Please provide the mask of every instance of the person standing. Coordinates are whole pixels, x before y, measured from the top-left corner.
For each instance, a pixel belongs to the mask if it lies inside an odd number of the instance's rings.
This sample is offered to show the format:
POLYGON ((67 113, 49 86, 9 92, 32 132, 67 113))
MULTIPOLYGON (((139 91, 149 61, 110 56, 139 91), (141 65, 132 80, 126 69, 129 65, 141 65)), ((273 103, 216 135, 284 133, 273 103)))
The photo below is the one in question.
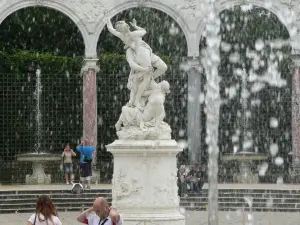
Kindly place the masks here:
POLYGON ((48 195, 43 195, 38 197, 36 205, 36 213, 34 214, 32 214, 27 223, 27 225, 62 225, 62 224, 57 215, 56 209, 51 199, 48 195))
POLYGON ((70 177, 70 181, 72 185, 74 179, 73 172, 72 156, 76 156, 76 153, 71 149, 69 144, 67 144, 61 156, 63 160, 64 170, 65 174, 66 184, 69 184, 69 175, 70 177))
POLYGON ((187 175, 185 169, 186 171, 186 169, 185 165, 181 165, 178 171, 178 178, 177 182, 178 188, 178 193, 180 197, 182 197, 186 195, 186 188, 187 190, 186 185, 187 187, 186 181, 186 177, 187 175))
POLYGON ((117 211, 114 207, 109 207, 108 201, 104 198, 102 197, 98 197, 94 202, 92 207, 84 211, 80 214, 77 217, 77 221, 85 224, 92 225, 122 225, 123 223, 123 219, 122 217, 117 211))
POLYGON ((90 189, 90 181, 92 174, 92 165, 93 153, 95 150, 96 149, 92 146, 89 146, 87 140, 83 140, 76 148, 77 151, 80 152, 80 179, 83 184, 85 183, 84 187, 88 189, 90 189))

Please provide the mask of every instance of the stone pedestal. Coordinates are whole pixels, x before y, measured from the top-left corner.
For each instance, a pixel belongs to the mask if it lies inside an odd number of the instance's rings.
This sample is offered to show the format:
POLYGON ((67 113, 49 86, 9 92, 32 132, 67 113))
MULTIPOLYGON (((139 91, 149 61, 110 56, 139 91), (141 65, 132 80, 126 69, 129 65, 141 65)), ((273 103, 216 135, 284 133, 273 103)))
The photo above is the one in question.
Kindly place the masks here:
POLYGON ((51 182, 51 175, 49 174, 45 174, 44 167, 46 163, 46 162, 53 161, 60 161, 61 159, 61 155, 57 154, 43 153, 28 153, 26 154, 22 154, 17 156, 17 160, 19 161, 28 162, 32 162, 32 167, 33 171, 31 175, 26 175, 26 179, 25 182, 30 185, 33 184, 50 184, 51 182))
POLYGON ((239 162, 239 173, 234 174, 233 179, 234 182, 239 183, 251 183, 255 184, 259 182, 259 179, 258 174, 253 174, 253 172, 251 170, 251 166, 252 162, 250 161, 243 161, 239 162))
POLYGON ((51 182, 51 175, 49 174, 45 174, 43 162, 42 161, 40 162, 33 162, 32 167, 33 171, 32 175, 26 175, 26 184, 50 184, 51 182))
POLYGON ((112 205, 115 206, 122 215, 127 225, 145 224, 174 225, 185 225, 185 217, 179 211, 179 201, 177 181, 176 154, 182 151, 174 140, 117 140, 106 147, 114 156, 114 168, 112 194, 112 205))

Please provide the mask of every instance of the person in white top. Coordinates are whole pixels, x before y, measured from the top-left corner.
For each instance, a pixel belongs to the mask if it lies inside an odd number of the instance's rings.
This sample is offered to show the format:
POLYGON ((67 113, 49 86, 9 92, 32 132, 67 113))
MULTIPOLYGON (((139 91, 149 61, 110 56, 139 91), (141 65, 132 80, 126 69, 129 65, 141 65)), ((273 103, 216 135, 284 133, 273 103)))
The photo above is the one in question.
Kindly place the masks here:
POLYGON ((65 174, 66 184, 69 184, 69 179, 68 174, 70 174, 70 179, 72 185, 74 177, 73 175, 73 171, 72 156, 76 156, 76 153, 71 149, 69 144, 67 144, 61 156, 63 160, 65 174))
POLYGON ((85 224, 92 225, 123 225, 123 219, 121 216, 114 207, 109 207, 109 205, 106 199, 102 197, 98 197, 94 202, 92 207, 84 211, 80 214, 77 217, 77 221, 78 221, 85 224))
POLYGON ((39 197, 36 204, 36 213, 34 214, 32 214, 27 223, 27 225, 63 225, 57 216, 57 214, 55 206, 54 206, 50 197, 46 195, 43 195, 39 197))

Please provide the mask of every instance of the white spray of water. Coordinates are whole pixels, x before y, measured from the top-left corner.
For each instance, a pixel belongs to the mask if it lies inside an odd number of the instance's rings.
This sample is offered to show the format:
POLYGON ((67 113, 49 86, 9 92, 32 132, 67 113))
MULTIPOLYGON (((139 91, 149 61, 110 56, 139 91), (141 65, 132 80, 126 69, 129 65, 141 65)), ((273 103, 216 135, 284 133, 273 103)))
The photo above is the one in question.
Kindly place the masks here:
POLYGON ((207 77, 207 89, 205 102, 206 104, 206 113, 207 117, 206 128, 207 137, 206 141, 208 145, 208 151, 209 155, 208 168, 209 196, 208 203, 208 225, 218 225, 218 186, 217 188, 218 180, 218 157, 219 153, 218 140, 219 112, 221 101, 219 90, 219 86, 220 78, 218 74, 218 67, 220 63, 220 58, 219 49, 221 41, 221 37, 219 36, 220 24, 220 20, 216 8, 216 0, 205 0, 205 2, 208 14, 206 17, 206 36, 207 46, 203 52, 204 57, 202 61, 207 77))
POLYGON ((36 100, 36 127, 37 125, 36 132, 36 137, 35 150, 36 152, 40 152, 40 142, 42 127, 42 116, 40 108, 40 101, 42 89, 41 81, 40 76, 41 78, 41 70, 39 69, 37 69, 36 74, 36 87, 35 91, 34 96, 36 100))

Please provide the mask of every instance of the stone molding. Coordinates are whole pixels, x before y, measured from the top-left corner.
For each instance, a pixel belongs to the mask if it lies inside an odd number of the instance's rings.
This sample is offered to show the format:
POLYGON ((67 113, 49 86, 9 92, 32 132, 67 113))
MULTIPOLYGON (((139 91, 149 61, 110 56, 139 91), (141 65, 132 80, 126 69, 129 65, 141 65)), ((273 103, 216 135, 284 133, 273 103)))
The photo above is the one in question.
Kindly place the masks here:
MULTIPOLYGON (((199 43, 205 27, 205 19, 209 13, 205 4, 209 1, 185 0, 167 0, 163 1, 157 0, 119 0, 117 1, 103 0, 17 0, 0 0, 0 23, 8 16, 19 9, 36 6, 47 7, 57 10, 63 13, 73 20, 78 27, 83 37, 85 45, 85 57, 96 57, 96 49, 99 37, 102 30, 106 24, 106 20, 126 9, 137 7, 148 7, 157 9, 171 16, 178 24, 184 33, 186 38, 189 56, 199 56, 199 43)), ((300 0, 273 0, 269 1, 255 0, 221 0, 218 4, 218 11, 220 12, 225 9, 234 6, 244 4, 250 4, 265 8, 278 16, 281 21, 288 29, 291 37, 291 42, 294 49, 296 48, 297 39, 296 37, 300 29, 300 0), (285 18, 292 18, 288 20, 285 18)))

